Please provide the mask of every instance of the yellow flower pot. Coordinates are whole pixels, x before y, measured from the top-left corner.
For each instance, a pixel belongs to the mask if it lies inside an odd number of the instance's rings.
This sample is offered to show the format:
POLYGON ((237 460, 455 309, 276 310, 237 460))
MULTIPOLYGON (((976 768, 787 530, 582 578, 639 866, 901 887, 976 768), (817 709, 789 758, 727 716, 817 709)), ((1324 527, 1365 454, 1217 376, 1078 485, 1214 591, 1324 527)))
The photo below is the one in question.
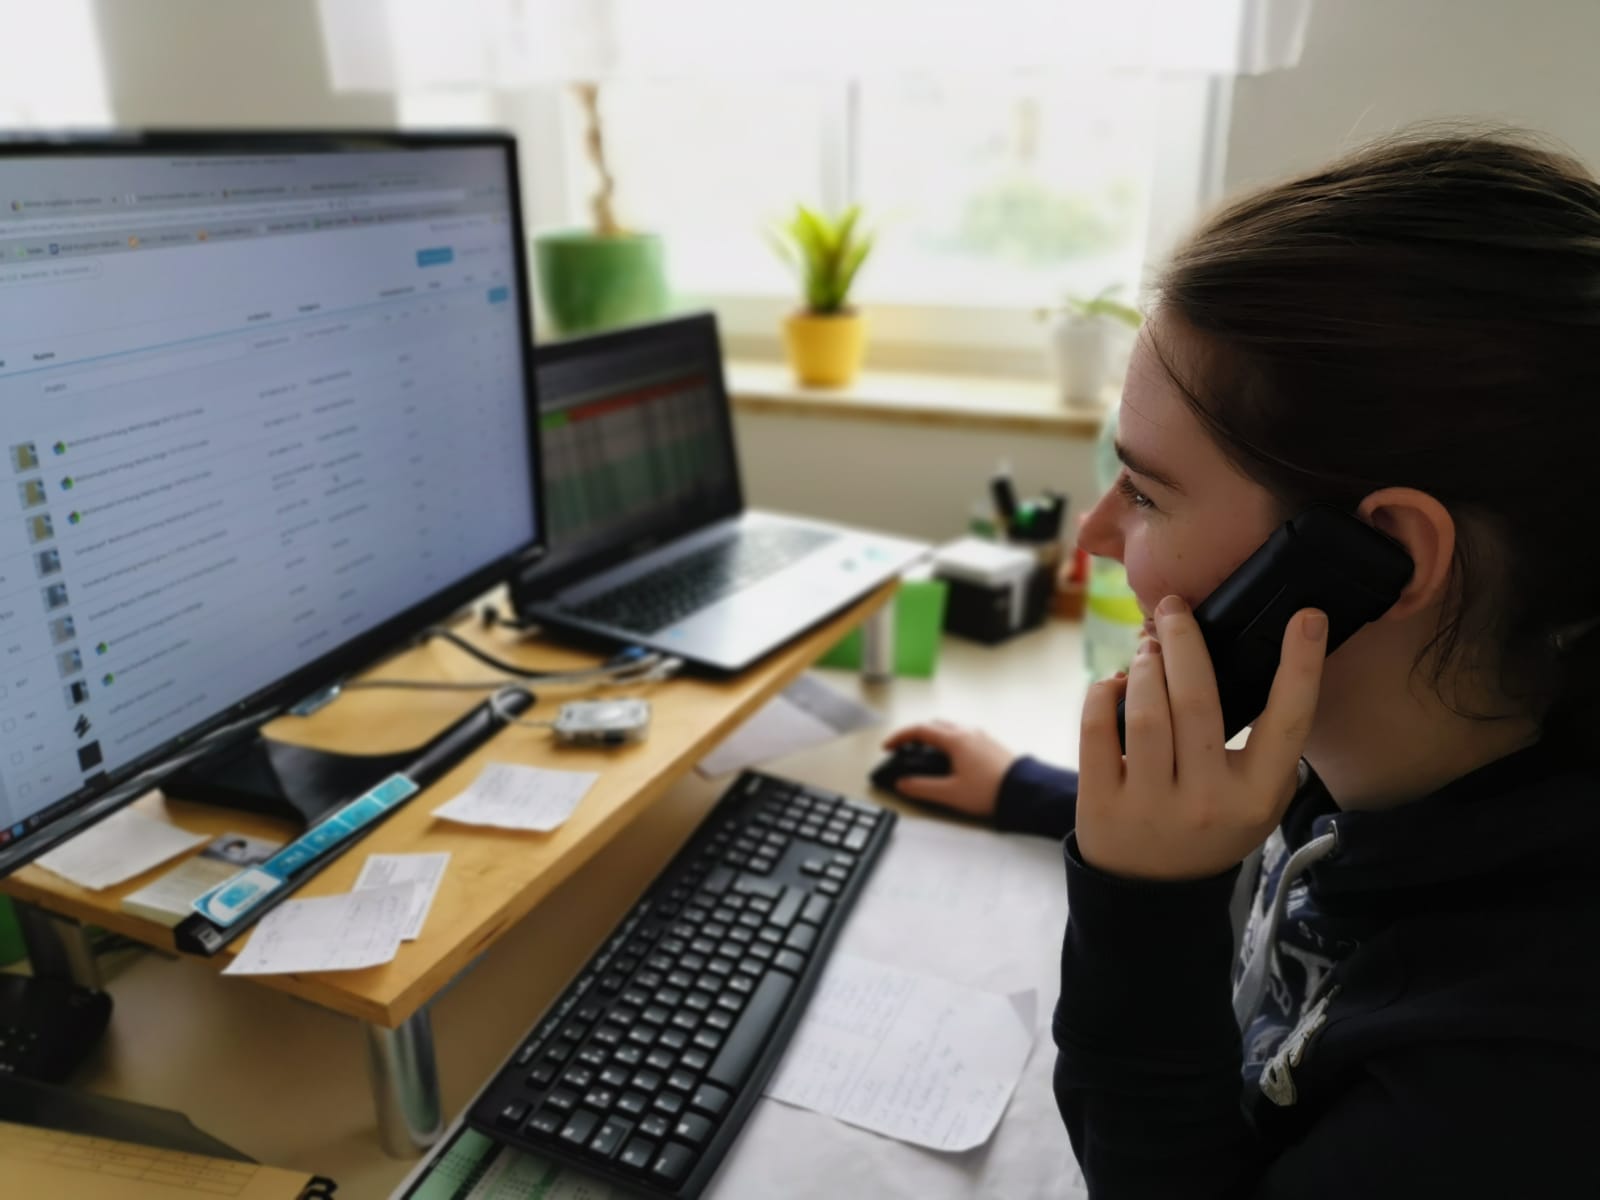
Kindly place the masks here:
POLYGON ((802 311, 793 314, 785 320, 784 333, 789 360, 801 385, 820 387, 844 387, 852 383, 860 369, 865 350, 866 320, 858 311, 824 314, 802 311))

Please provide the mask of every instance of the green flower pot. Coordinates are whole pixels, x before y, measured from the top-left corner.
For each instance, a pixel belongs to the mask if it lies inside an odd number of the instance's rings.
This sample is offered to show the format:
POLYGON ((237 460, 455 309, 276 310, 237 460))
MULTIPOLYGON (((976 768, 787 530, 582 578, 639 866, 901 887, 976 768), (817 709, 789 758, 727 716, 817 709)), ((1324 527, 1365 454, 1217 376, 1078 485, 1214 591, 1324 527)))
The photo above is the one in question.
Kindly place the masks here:
POLYGON ((536 276, 547 322, 555 336, 564 336, 652 320, 667 313, 669 306, 662 241, 658 235, 629 233, 606 237, 588 231, 562 231, 539 234, 533 239, 536 276))

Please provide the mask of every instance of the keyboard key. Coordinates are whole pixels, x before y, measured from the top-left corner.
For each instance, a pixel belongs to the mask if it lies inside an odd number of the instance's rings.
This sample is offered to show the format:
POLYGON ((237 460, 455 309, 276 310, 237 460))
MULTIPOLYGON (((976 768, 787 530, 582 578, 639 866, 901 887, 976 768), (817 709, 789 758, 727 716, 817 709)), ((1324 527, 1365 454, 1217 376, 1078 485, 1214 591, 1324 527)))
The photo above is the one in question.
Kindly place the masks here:
POLYGON ((594 1074, 592 1069, 585 1067, 578 1067, 574 1066, 567 1069, 562 1076, 562 1082, 578 1090, 587 1089, 593 1080, 594 1074))
POLYGON ((710 1083, 699 1086, 690 1100, 690 1108, 714 1117, 720 1117, 730 1106, 733 1096, 727 1091, 710 1083))
POLYGON ((660 1139, 666 1136, 670 1129, 672 1123, 667 1117, 653 1113, 641 1120, 639 1127, 640 1132, 652 1138, 660 1139))
POLYGON ((632 1131, 632 1124, 612 1116, 606 1120, 588 1146, 591 1151, 605 1158, 611 1158, 632 1131))
POLYGON ((559 1069, 557 1064, 550 1062, 544 1062, 528 1075, 527 1081, 530 1086, 537 1087, 543 1087, 549 1085, 554 1079, 559 1069))
POLYGON ((668 1086, 684 1092, 690 1091, 695 1087, 696 1077, 690 1072, 680 1069, 673 1072, 667 1081, 668 1086))
POLYGON ((644 1052, 640 1047, 629 1045, 617 1047, 612 1057, 614 1061, 624 1067, 635 1067, 643 1060, 644 1052))
POLYGON ((807 899, 800 918, 819 926, 824 923, 833 903, 826 895, 814 894, 807 899))
POLYGON ((515 1128, 521 1125, 528 1115, 529 1107, 526 1103, 514 1102, 503 1106, 497 1117, 497 1123, 508 1128, 515 1128))
POLYGON ((651 1051, 644 1061, 646 1065, 658 1071, 664 1072, 669 1071, 676 1065, 677 1059, 673 1053, 666 1049, 659 1048, 651 1051))
POLYGON ((798 914, 806 895, 797 888, 788 888, 768 917, 768 924, 784 930, 791 925, 798 914))
POLYGON ((843 843, 845 849, 854 852, 858 852, 865 849, 870 839, 870 830, 857 825, 846 836, 843 843))
POLYGON ((803 956, 792 950, 782 950, 776 957, 773 964, 778 970, 790 972, 797 975, 804 969, 805 961, 803 956))
POLYGON ((649 1097, 637 1092, 626 1092, 618 1099, 616 1107, 618 1112, 630 1116, 639 1116, 646 1112, 649 1106, 649 1097))
POLYGON ((802 922, 796 925, 790 930, 785 942, 786 946, 802 953, 809 953, 816 943, 817 931, 815 927, 802 922))
POLYGON ((601 1083, 608 1087, 619 1088, 627 1084, 630 1078, 628 1070, 622 1066, 612 1065, 601 1071, 599 1077, 601 1083))
POLYGON ((718 1008, 707 1014, 705 1021, 706 1028, 720 1032, 724 1032, 731 1028, 734 1022, 733 1014, 724 1009, 718 1008))
POLYGON ((818 885, 818 890, 825 895, 831 897, 839 895, 842 890, 842 885, 835 880, 823 879, 818 885))
POLYGON ((674 1028, 666 1030, 662 1035, 660 1039, 661 1044, 672 1051, 682 1051, 689 1043, 689 1037, 686 1031, 674 1028))
POLYGON ((673 1130, 673 1136, 697 1147, 703 1146, 709 1139, 714 1130, 713 1123, 704 1116, 697 1113, 689 1113, 679 1119, 673 1130))
POLYGON ((663 1081, 662 1075, 655 1071, 646 1069, 639 1071, 633 1076, 632 1083, 635 1088, 644 1093, 653 1093, 659 1089, 663 1081))
POLYGON ((734 885, 734 890, 748 896, 752 895, 765 897, 772 900, 778 899, 783 889, 782 885, 772 880, 756 878, 746 876, 738 879, 734 885))
POLYGON ((534 1114, 528 1123, 527 1129, 533 1133, 552 1137, 556 1135, 565 1123, 566 1115, 560 1111, 546 1108, 534 1114))
POLYGON ((695 1048, 691 1048, 684 1051, 680 1060, 683 1066, 692 1071, 701 1072, 706 1069, 710 1061, 709 1053, 703 1050, 695 1048))
POLYGON ((695 1152, 680 1143, 669 1142, 661 1150, 651 1168, 651 1175, 664 1182, 675 1185, 687 1176, 695 1157, 695 1152))
POLYGON ((642 1171, 647 1169, 656 1151, 656 1143, 642 1137, 634 1137, 627 1143, 618 1159, 621 1164, 633 1170, 642 1171))
POLYGON ((564 1088, 559 1088, 548 1096, 544 1104, 547 1108, 560 1112, 569 1112, 575 1108, 580 1097, 578 1093, 564 1088))
POLYGON ((588 1091, 583 1100, 584 1105, 602 1113, 610 1110, 617 1101, 617 1094, 614 1089, 603 1087, 596 1087, 588 1091))
POLYGON ((778 1022, 795 984, 791 978, 781 973, 773 972, 764 977, 752 997, 744 1013, 717 1054, 708 1074, 709 1080, 735 1092, 742 1084, 760 1053, 771 1030, 778 1022))
POLYGON ((656 1095, 653 1101, 651 1107, 666 1116, 675 1118, 682 1112, 685 1104, 684 1097, 677 1092, 669 1091, 662 1091, 656 1095))
POLYGON ((591 1112, 580 1110, 572 1115, 559 1135, 562 1141, 579 1146, 586 1145, 594 1133, 600 1118, 591 1112))
POLYGON ((697 1047, 713 1052, 717 1050, 722 1041, 722 1034, 711 1028, 703 1028, 693 1036, 693 1044, 697 1047))

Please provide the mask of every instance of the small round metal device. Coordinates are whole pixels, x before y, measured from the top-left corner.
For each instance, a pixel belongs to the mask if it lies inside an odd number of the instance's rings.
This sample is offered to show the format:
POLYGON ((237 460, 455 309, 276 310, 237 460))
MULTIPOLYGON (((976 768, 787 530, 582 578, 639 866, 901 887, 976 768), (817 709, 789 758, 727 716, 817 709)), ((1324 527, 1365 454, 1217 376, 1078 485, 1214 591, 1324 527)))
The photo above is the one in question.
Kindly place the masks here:
POLYGON ((558 740, 564 743, 595 745, 616 745, 642 740, 648 731, 651 711, 649 701, 641 699, 607 699, 563 703, 552 728, 558 740))

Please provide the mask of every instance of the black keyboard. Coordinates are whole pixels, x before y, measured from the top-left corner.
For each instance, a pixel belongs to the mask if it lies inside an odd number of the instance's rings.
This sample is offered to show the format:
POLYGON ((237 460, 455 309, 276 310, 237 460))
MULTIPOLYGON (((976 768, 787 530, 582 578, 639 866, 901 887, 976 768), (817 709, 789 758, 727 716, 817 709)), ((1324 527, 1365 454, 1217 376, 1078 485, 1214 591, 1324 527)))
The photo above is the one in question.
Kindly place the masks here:
POLYGON ((835 538, 835 534, 807 528, 777 527, 746 530, 563 610, 575 617, 643 635, 654 633, 770 575, 835 538))
POLYGON ((761 1093, 819 980, 836 937, 887 841, 895 814, 836 794, 758 773, 746 773, 729 788, 702 825, 470 1107, 467 1123, 499 1141, 563 1162, 647 1196, 694 1197, 706 1186, 761 1093))

